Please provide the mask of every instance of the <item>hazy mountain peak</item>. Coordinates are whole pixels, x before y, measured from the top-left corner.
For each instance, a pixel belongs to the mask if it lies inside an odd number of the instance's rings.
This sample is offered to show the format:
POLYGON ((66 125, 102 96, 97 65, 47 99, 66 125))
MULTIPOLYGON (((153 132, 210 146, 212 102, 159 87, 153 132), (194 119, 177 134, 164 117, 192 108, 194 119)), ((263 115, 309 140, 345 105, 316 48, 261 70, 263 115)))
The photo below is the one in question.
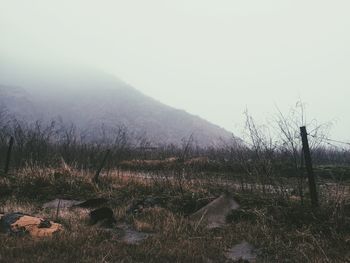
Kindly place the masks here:
POLYGON ((48 120, 59 117, 69 123, 73 123, 79 128, 86 130, 93 130, 102 125, 113 127, 123 125, 136 134, 142 134, 155 144, 180 144, 183 138, 186 138, 193 134, 196 142, 202 146, 208 146, 229 140, 232 136, 229 132, 196 116, 191 115, 184 111, 169 107, 143 94, 112 75, 89 69, 65 68, 53 67, 43 68, 37 67, 28 69, 11 67, 0 66, 0 103, 16 116, 31 121, 38 119, 48 120))

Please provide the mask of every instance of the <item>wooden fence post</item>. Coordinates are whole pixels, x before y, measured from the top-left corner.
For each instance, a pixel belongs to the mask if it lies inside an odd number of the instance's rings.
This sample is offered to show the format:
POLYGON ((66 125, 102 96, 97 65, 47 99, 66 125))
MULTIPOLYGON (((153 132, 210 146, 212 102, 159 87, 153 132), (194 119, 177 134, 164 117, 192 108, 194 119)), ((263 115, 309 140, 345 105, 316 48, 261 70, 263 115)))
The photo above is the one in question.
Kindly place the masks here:
POLYGON ((318 207, 318 199, 316 187, 315 178, 312 165, 312 160, 309 145, 307 134, 307 131, 305 126, 301 126, 300 129, 303 147, 303 151, 304 155, 306 168, 308 176, 309 191, 310 191, 311 202, 312 206, 317 207, 318 207))
POLYGON ((106 152, 104 157, 97 171, 96 172, 95 176, 94 176, 93 180, 96 184, 97 182, 98 184, 99 178, 100 173, 104 166, 109 154, 110 154, 110 150, 109 148, 106 152))
POLYGON ((12 149, 14 142, 14 138, 11 136, 9 143, 9 145, 7 153, 5 165, 4 169, 4 173, 7 174, 9 170, 10 163, 11 157, 12 149))

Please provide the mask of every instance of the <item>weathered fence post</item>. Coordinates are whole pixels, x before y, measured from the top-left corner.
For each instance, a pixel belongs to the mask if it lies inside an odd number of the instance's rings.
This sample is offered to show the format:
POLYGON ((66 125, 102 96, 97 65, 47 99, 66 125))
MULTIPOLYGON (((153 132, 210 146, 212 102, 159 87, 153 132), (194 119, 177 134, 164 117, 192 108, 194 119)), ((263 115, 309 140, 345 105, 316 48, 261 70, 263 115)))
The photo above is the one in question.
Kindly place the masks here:
POLYGON ((109 154, 110 154, 110 150, 109 148, 106 152, 104 157, 97 171, 96 172, 95 176, 94 176, 93 180, 96 184, 99 180, 99 177, 100 173, 104 166, 109 154))
POLYGON ((305 126, 301 126, 300 129, 303 147, 303 151, 304 155, 306 168, 308 176, 308 181, 310 194, 312 206, 317 207, 318 207, 318 199, 316 187, 315 178, 312 165, 312 160, 309 145, 307 134, 307 131, 305 126))
POLYGON ((11 159, 12 148, 14 143, 14 138, 11 136, 9 143, 9 145, 7 153, 5 165, 4 169, 4 173, 7 174, 9 170, 10 161, 11 159))

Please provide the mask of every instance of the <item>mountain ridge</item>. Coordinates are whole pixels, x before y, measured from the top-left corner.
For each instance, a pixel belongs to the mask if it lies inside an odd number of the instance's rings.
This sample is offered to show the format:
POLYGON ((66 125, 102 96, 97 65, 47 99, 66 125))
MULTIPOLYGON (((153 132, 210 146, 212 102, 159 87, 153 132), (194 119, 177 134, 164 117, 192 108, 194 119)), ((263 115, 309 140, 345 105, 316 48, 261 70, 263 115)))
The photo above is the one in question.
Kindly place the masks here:
POLYGON ((20 77, 16 78, 16 72, 11 72, 10 77, 0 70, 0 104, 16 117, 29 121, 33 121, 37 119, 49 120, 53 118, 62 118, 65 122, 72 123, 80 129, 96 129, 102 125, 113 127, 122 125, 137 134, 142 134, 154 144, 181 144, 183 139, 193 135, 198 146, 214 146, 233 139, 233 135, 217 125, 213 124, 198 116, 190 114, 183 110, 172 108, 146 95, 122 81, 108 74, 90 71, 70 71, 66 68, 68 75, 59 72, 46 74, 46 70, 36 76, 25 71, 27 78, 17 72, 20 77))

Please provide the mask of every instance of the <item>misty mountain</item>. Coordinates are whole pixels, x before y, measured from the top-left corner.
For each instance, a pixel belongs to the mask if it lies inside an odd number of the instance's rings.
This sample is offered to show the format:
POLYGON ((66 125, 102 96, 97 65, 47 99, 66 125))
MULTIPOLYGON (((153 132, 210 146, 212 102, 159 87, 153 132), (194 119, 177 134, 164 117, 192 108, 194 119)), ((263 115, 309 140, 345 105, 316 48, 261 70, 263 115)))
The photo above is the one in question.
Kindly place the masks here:
POLYGON ((59 119, 67 123, 72 123, 82 130, 94 131, 102 127, 113 127, 124 126, 135 135, 147 137, 153 144, 180 144, 184 138, 188 138, 192 133, 196 143, 201 146, 213 146, 232 139, 232 134, 225 130, 197 116, 192 115, 182 110, 175 109, 159 102, 143 94, 134 88, 111 75, 94 70, 87 69, 51 67, 21 67, 8 64, 0 64, 0 107, 7 110, 11 115, 19 119, 27 121, 59 119))

